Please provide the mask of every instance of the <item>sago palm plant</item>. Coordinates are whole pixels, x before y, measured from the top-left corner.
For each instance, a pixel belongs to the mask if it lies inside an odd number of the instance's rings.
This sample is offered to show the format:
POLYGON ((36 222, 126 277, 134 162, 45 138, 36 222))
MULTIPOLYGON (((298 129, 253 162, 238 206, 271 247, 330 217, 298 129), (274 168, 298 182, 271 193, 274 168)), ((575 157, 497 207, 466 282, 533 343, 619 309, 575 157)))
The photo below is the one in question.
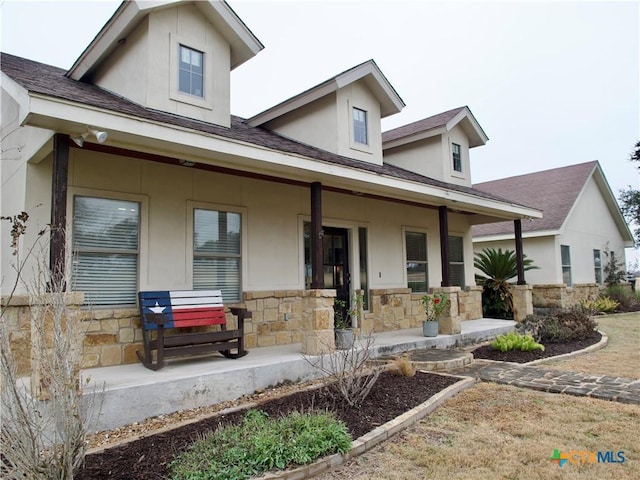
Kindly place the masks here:
MULTIPOLYGON (((517 261, 515 251, 507 249, 503 251, 502 249, 485 248, 480 252, 475 254, 474 265, 481 273, 475 276, 477 285, 483 286, 482 300, 484 316, 494 318, 513 318, 513 297, 509 287, 509 280, 517 276, 517 261)), ((533 261, 523 256, 524 271, 539 268, 533 265, 533 261)))

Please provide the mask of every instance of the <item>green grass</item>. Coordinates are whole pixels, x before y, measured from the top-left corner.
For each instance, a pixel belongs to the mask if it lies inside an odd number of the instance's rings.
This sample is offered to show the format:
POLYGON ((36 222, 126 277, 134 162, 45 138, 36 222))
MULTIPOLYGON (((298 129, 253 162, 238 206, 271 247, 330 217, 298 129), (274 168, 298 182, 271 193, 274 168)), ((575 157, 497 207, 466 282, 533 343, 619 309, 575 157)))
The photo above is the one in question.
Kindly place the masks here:
POLYGON ((336 453, 344 453, 349 450, 352 441, 345 425, 337 420, 329 413, 294 413, 278 419, 269 419, 266 413, 256 410, 250 410, 240 425, 222 427, 193 444, 171 464, 172 479, 177 480, 236 480, 245 479, 273 469, 282 469, 292 466, 306 465, 321 457, 336 453))

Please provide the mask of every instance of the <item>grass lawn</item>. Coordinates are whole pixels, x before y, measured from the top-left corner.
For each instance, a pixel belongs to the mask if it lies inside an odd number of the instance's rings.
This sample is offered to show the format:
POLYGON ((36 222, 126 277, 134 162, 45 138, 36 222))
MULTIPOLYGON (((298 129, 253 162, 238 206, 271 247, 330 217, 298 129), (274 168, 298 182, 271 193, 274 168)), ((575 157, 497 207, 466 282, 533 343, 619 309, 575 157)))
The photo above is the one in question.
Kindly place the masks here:
MULTIPOLYGON (((640 406, 572 396, 546 393, 486 383, 481 383, 459 394, 422 421, 384 444, 338 469, 318 477, 323 480, 336 479, 476 479, 619 479, 640 479, 640 406), (565 454, 574 451, 624 452, 625 463, 568 463, 561 467, 548 459, 556 448, 565 454)), ((598 352, 552 363, 555 368, 636 378, 640 378, 640 313, 599 318, 599 328, 609 335, 609 346, 598 352)))

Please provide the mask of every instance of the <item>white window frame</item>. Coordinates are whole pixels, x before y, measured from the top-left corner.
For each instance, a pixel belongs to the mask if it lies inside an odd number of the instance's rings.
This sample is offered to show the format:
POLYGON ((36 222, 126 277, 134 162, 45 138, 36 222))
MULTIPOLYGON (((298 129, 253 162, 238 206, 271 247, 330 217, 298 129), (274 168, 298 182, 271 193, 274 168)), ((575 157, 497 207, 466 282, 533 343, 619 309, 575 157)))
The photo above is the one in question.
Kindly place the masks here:
MULTIPOLYGON (((246 281, 248 277, 248 258, 247 235, 248 209, 245 207, 221 204, 215 204, 204 202, 187 201, 186 249, 185 273, 186 277, 190 283, 190 288, 193 288, 194 243, 193 241, 195 232, 194 217, 196 209, 215 211, 220 211, 240 214, 241 219, 240 246, 240 276, 239 293, 240 297, 237 302, 243 302, 242 293, 247 290, 246 281)), ((234 301, 225 303, 236 303, 234 301)))
MULTIPOLYGON (((138 291, 146 288, 146 281, 148 269, 149 219, 148 213, 149 199, 146 195, 124 193, 70 186, 68 189, 67 200, 67 250, 72 256, 74 252, 73 226, 74 218, 74 197, 77 196, 100 198, 108 200, 117 200, 135 202, 139 203, 139 240, 137 258, 137 284, 136 288, 138 291)), ((99 308, 131 308, 131 304, 119 305, 99 306, 99 308)), ((74 269, 72 263, 70 268, 74 269)))
POLYGON ((412 293, 428 293, 430 288, 429 255, 429 235, 427 230, 423 228, 403 227, 402 230, 402 241, 403 261, 404 265, 403 270, 403 282, 406 287, 409 288, 409 283, 407 267, 408 260, 406 242, 408 233, 412 233, 423 234, 425 237, 425 248, 426 258, 425 262, 419 261, 425 264, 426 278, 426 291, 412 291, 412 293))
MULTIPOLYGON (((205 86, 205 54, 201 51, 180 43, 178 46, 178 57, 179 57, 177 70, 178 76, 178 90, 182 93, 190 95, 199 98, 204 98, 205 94, 204 90, 205 86), (190 87, 189 91, 183 90, 180 85, 180 77, 183 70, 181 67, 183 52, 188 52, 192 59, 194 54, 198 55, 200 59, 202 73, 198 74, 191 69, 187 72, 189 76, 190 83, 190 87), (199 75, 202 77, 202 85, 201 94, 193 93, 193 79, 199 75)), ((193 63, 191 61, 187 64, 191 67, 193 67, 193 63)))
POLYGON ((455 174, 463 174, 463 168, 462 147, 459 143, 451 142, 452 164, 452 169, 455 174), (460 170, 456 169, 456 146, 458 150, 457 154, 457 158, 459 162, 460 170))
POLYGON ((463 289, 465 288, 466 284, 466 273, 464 249, 464 235, 452 233, 447 236, 450 244, 450 238, 459 238, 462 243, 462 261, 453 261, 451 258, 451 249, 449 244, 449 260, 450 274, 451 272, 451 265, 462 265, 463 279, 464 280, 463 285, 456 285, 452 284, 452 286, 458 286, 463 289))
POLYGON ((169 87, 169 98, 175 101, 208 109, 213 110, 213 61, 210 49, 204 45, 194 41, 172 33, 169 42, 170 46, 169 87), (203 73, 203 96, 199 97, 179 90, 179 54, 181 46, 203 53, 204 70, 203 73))
POLYGON ((571 257, 571 253, 569 245, 560 245, 560 251, 562 275, 562 280, 568 287, 572 287, 572 280, 571 257), (564 248, 566 248, 568 253, 569 259, 569 263, 565 264, 562 253, 564 248), (565 269, 568 269, 569 277, 569 282, 565 282, 565 269))
POLYGON ((364 109, 357 107, 353 106, 351 110, 351 117, 353 133, 353 141, 355 145, 367 147, 370 145, 369 136, 369 118, 368 111, 364 109), (362 125, 357 125, 363 122, 360 120, 356 119, 356 112, 361 112, 364 116, 364 142, 358 141, 358 134, 362 129, 362 125))
POLYGON ((595 283, 599 285, 603 285, 604 281, 603 273, 602 254, 601 249, 593 249, 594 263, 594 271, 595 283), (599 262, 599 267, 596 261, 596 257, 599 262), (600 277, 598 280, 598 272, 600 277))

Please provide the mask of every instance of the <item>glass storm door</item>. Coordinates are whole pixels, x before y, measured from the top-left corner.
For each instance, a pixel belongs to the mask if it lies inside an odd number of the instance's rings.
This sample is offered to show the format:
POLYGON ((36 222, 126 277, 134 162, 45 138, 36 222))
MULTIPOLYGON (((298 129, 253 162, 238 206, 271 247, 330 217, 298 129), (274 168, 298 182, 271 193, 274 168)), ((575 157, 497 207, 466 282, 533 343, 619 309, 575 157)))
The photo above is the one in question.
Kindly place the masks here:
POLYGON ((350 291, 349 257, 348 230, 340 228, 323 227, 324 234, 323 239, 323 265, 324 283, 326 289, 336 289, 336 299, 344 301, 347 309, 349 309, 350 291))

